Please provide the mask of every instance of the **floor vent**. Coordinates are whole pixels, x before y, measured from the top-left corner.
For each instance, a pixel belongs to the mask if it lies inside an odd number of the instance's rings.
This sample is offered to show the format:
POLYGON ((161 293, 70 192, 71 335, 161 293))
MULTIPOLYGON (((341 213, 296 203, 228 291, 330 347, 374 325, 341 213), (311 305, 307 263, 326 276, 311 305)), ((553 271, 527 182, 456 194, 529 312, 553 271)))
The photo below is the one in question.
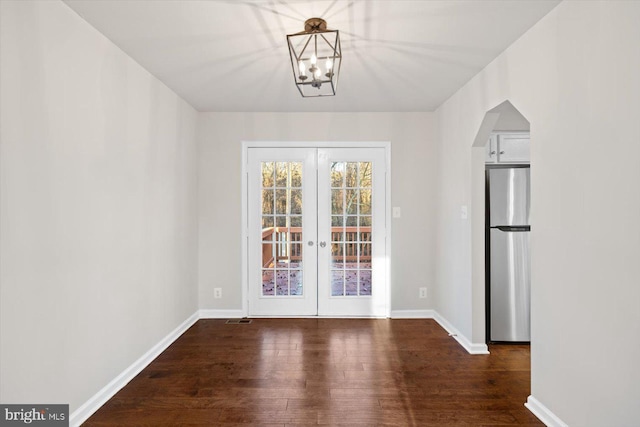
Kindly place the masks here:
POLYGON ((251 324, 253 320, 249 319, 228 319, 226 322, 226 324, 251 324))

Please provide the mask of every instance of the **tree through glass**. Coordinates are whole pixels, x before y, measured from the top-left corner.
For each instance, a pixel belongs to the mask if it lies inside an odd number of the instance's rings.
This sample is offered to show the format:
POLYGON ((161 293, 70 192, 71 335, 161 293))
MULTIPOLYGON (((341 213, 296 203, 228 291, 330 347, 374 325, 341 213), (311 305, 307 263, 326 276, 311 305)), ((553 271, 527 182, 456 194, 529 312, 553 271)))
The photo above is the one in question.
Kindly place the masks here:
POLYGON ((302 222, 302 162, 261 162, 262 182, 261 188, 262 222, 262 296, 298 296, 303 295, 302 271, 302 253, 303 249, 302 222))
POLYGON ((372 242, 371 238, 372 212, 372 162, 332 162, 331 167, 331 246, 332 250, 331 267, 331 296, 370 296, 372 292, 372 242))

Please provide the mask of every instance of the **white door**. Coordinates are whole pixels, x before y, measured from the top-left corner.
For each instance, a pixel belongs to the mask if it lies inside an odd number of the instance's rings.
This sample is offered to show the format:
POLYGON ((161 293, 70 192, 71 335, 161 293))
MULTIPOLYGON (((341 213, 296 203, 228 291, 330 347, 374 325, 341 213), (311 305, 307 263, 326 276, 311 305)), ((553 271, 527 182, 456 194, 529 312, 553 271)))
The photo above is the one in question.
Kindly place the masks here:
POLYGON ((386 162, 384 148, 248 148, 248 188, 247 192, 249 315, 288 316, 326 315, 331 316, 385 316, 387 312, 387 297, 385 251, 385 182, 386 162))
POLYGON ((248 243, 249 315, 317 315, 317 226, 316 165, 317 150, 313 148, 249 148, 248 153, 248 199, 247 203, 248 243))
POLYGON ((318 149, 318 239, 320 243, 318 250, 318 313, 322 315, 345 316, 386 316, 385 255, 385 153, 383 148, 360 149, 346 148, 318 149))

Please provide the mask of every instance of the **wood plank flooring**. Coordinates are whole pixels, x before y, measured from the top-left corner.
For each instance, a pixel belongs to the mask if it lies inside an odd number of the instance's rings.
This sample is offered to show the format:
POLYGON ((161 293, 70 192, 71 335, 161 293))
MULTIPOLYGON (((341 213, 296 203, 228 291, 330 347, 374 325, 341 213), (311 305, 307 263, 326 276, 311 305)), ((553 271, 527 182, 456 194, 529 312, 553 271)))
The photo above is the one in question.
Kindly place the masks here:
POLYGON ((225 324, 225 320, 200 320, 89 419, 85 426, 264 426, 279 427, 319 425, 350 426, 544 426, 523 405, 530 391, 530 359, 528 346, 512 345, 492 346, 490 355, 470 355, 433 320, 345 319, 253 319, 252 324, 225 324))

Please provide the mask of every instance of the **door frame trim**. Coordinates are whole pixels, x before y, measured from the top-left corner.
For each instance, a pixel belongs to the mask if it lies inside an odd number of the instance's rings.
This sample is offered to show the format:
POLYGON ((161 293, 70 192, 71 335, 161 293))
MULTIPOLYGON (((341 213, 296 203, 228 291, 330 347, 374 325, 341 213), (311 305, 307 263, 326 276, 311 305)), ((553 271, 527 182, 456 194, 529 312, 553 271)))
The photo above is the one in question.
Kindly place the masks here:
POLYGON ((390 267, 391 247, 391 141, 266 141, 262 140, 254 141, 242 140, 241 144, 242 148, 241 159, 241 241, 241 267, 242 307, 243 318, 248 316, 249 285, 248 276, 248 239, 249 235, 248 218, 248 149, 253 148, 294 148, 298 147, 307 148, 383 148, 385 152, 385 166, 386 172, 384 180, 385 184, 385 256, 386 260, 384 268, 386 286, 385 309, 386 317, 390 317, 391 309, 391 292, 392 288, 390 267))

